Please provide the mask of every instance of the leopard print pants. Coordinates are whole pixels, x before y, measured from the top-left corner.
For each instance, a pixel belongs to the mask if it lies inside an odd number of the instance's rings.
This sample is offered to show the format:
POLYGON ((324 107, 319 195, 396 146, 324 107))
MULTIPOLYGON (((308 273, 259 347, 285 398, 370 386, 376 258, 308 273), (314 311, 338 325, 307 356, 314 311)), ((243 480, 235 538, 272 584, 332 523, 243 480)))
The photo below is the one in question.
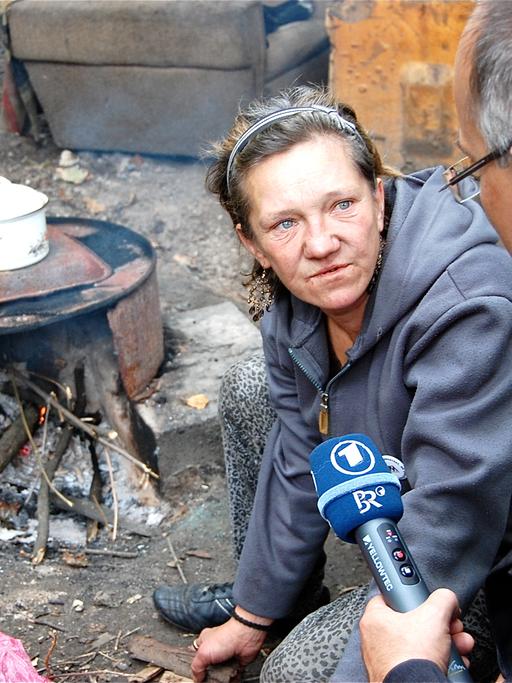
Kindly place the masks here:
MULTIPOLYGON (((354 626, 362 615, 369 586, 354 589, 327 605, 306 616, 301 623, 297 625, 267 658, 260 674, 260 683, 336 683, 333 677, 337 664, 342 656, 349 637, 354 626)), ((490 632, 483 592, 480 590, 464 618, 465 629, 475 637, 476 644, 471 657, 471 674, 475 683, 493 683, 499 673, 493 641, 490 632)))
MULTIPOLYGON (((224 376, 220 391, 219 405, 235 559, 239 558, 244 543, 254 498, 261 460, 267 435, 275 420, 275 413, 270 404, 263 355, 257 354, 232 366, 224 376)), ((264 683, 321 683, 330 679, 342 654, 355 623, 359 620, 365 604, 368 586, 363 586, 346 593, 329 604, 312 612, 297 625, 268 657, 261 672, 260 681, 264 683)), ((482 593, 478 593, 465 618, 466 629, 473 634, 477 642, 472 658, 472 674, 475 682, 495 680, 496 660, 482 593)), ((317 591, 323 577, 323 559, 320 557, 319 568, 307 587, 300 600, 308 602, 317 591)))
POLYGON ((267 436, 276 418, 276 414, 270 404, 263 355, 257 354, 244 361, 236 363, 226 372, 221 383, 219 399, 219 411, 229 498, 229 507, 235 559, 239 559, 245 539, 250 515, 252 510, 261 460, 267 436))

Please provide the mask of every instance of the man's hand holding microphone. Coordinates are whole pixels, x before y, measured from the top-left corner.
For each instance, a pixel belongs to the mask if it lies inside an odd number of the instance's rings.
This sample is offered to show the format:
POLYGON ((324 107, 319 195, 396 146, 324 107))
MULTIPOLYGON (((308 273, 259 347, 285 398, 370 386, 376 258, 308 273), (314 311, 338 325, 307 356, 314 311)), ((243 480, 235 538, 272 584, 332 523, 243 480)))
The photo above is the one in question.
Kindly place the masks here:
MULTIPOLYGON (((461 656, 468 655, 474 644, 471 636, 464 632, 456 596, 451 590, 439 589, 431 595, 396 525, 403 513, 399 481, 390 471, 374 442, 363 434, 351 434, 327 440, 314 449, 310 457, 311 469, 318 496, 318 508, 338 537, 347 542, 357 542, 381 593, 369 603, 361 621, 362 650, 370 682, 382 681, 395 666, 416 660, 416 668, 424 666, 426 659, 436 681, 449 679, 453 683, 471 683, 471 678, 461 656)), ((395 678, 386 678, 386 682, 423 679, 400 677, 400 671, 395 678)))
POLYGON ((397 612, 387 606, 382 596, 376 596, 370 600, 360 621, 361 648, 369 680, 373 683, 379 683, 383 681, 400 680, 400 670, 395 668, 412 660, 427 660, 435 665, 446 675, 450 658, 450 649, 453 643, 464 658, 465 665, 469 666, 467 658, 474 645, 474 638, 464 631, 456 595, 449 589, 438 589, 431 594, 424 603, 412 611, 404 613, 397 612), (385 677, 395 669, 396 678, 385 677))

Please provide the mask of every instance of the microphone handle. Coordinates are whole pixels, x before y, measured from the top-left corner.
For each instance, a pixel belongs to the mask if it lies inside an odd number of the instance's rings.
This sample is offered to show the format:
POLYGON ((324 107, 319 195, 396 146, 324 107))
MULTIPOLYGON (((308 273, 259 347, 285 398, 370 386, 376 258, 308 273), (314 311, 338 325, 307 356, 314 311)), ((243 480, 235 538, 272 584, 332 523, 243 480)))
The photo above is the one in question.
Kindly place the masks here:
MULTIPOLYGON (((408 612, 422 604, 428 597, 430 593, 413 560, 405 543, 394 521, 385 518, 371 520, 364 523, 355 530, 355 538, 383 597, 387 605, 398 612, 408 612)), ((455 683, 472 683, 472 679, 461 658, 456 647, 452 644, 448 669, 448 678, 455 683)))

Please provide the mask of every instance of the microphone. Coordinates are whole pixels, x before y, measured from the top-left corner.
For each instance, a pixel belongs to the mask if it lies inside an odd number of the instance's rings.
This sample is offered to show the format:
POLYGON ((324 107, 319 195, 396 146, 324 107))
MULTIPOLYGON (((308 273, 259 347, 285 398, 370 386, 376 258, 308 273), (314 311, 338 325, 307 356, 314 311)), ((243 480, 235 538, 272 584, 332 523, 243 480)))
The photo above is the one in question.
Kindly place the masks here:
MULTIPOLYGON (((430 593, 396 525, 403 515, 403 509, 398 478, 391 473, 375 443, 367 436, 355 433, 327 440, 315 448, 310 455, 311 470, 316 491, 319 497, 318 509, 339 538, 347 542, 358 544, 381 593, 387 605, 396 611, 405 612, 413 610, 425 601, 430 593)), ((448 670, 448 678, 455 683, 471 683, 471 678, 456 648, 452 645, 448 670)))

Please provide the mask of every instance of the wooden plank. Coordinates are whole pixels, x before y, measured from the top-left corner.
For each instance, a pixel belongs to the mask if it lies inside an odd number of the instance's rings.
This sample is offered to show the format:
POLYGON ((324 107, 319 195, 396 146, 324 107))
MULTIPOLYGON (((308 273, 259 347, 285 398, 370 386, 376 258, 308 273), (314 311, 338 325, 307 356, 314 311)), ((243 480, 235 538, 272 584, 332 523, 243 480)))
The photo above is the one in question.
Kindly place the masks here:
POLYGON ((147 683, 153 680, 165 670, 161 667, 151 665, 147 665, 133 676, 129 678, 129 683, 147 683))
MULTIPOLYGON (((165 668, 180 676, 191 677, 191 663, 195 653, 186 647, 178 647, 169 645, 147 636, 136 636, 130 640, 128 647, 131 657, 165 668)), ((209 667, 205 681, 209 683, 238 683, 240 679, 240 668, 237 662, 231 660, 223 664, 209 667)))
POLYGON ((159 679, 159 683, 194 683, 192 679, 185 677, 179 675, 169 671, 165 671, 159 679))

